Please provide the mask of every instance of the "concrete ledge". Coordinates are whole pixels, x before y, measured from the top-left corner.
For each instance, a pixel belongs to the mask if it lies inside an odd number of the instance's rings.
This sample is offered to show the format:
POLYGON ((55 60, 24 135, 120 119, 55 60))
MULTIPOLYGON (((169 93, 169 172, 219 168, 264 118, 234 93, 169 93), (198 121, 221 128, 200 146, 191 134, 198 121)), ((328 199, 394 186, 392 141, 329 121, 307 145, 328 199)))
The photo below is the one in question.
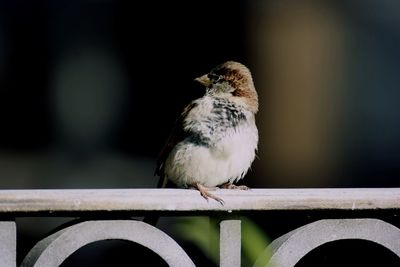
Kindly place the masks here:
POLYGON ((0 214, 46 212, 51 213, 63 212, 72 213, 77 212, 128 211, 252 211, 257 210, 261 211, 274 210, 313 210, 317 209, 326 210, 365 210, 388 209, 400 209, 400 188, 385 188, 363 189, 253 189, 248 191, 228 190, 218 190, 212 193, 226 200, 224 206, 213 200, 207 201, 200 196, 198 191, 186 189, 109 189, 79 190, 0 190, 0 214))

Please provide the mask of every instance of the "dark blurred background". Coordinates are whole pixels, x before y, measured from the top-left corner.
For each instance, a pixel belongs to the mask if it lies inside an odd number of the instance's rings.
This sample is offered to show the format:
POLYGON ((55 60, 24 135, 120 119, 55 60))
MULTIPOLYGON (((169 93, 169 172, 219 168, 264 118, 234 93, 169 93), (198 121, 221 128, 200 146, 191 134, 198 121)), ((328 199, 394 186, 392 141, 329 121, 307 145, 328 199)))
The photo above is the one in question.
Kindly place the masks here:
POLYGON ((387 0, 317 1, 143 1, 112 0, 48 1, 15 1, 0 1, 0 189, 29 188, 118 188, 155 187, 157 178, 153 176, 156 157, 183 106, 205 92, 192 80, 227 60, 236 60, 248 66, 252 71, 260 99, 260 110, 257 119, 260 135, 258 158, 244 182, 253 187, 399 187, 400 161, 400 89, 400 2, 387 0))

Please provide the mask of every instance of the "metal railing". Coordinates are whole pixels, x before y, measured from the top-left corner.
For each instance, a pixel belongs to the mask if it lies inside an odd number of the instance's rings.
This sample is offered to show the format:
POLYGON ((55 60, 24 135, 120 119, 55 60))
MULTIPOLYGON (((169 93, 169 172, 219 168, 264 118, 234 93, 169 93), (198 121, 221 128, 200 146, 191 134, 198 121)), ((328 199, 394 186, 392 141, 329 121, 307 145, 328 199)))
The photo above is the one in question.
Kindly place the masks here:
POLYGON ((169 266, 194 266, 193 262, 184 249, 166 233, 153 226, 137 220, 122 219, 102 220, 102 215, 109 214, 136 216, 150 215, 165 216, 207 215, 220 217, 220 266, 227 267, 241 266, 241 217, 232 218, 232 213, 239 216, 241 213, 283 211, 332 212, 344 212, 341 218, 316 220, 291 231, 274 240, 253 266, 267 266, 286 267, 293 266, 309 252, 322 245, 332 241, 348 239, 358 239, 371 241, 384 247, 400 257, 400 228, 379 218, 354 216, 353 213, 363 211, 376 212, 383 211, 397 215, 400 208, 400 188, 376 188, 374 189, 253 189, 248 191, 226 190, 218 190, 214 193, 225 200, 225 206, 215 201, 205 201, 195 190, 171 189, 110 189, 88 190, 0 190, 0 267, 15 267, 17 251, 16 237, 17 235, 16 218, 23 217, 91 216, 92 220, 80 222, 57 231, 38 242, 25 257, 21 265, 25 267, 58 266, 73 253, 84 246, 97 241, 113 239, 131 241, 142 245, 157 253, 169 266))

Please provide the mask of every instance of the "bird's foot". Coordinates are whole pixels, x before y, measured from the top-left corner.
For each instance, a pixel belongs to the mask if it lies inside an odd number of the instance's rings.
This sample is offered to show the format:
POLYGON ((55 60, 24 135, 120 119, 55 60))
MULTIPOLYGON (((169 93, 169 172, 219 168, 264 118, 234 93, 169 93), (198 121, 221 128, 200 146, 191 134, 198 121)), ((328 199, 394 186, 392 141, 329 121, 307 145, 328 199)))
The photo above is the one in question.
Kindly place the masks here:
POLYGON ((244 185, 235 185, 231 183, 226 183, 222 185, 221 184, 221 188, 225 189, 229 189, 244 190, 250 190, 250 188, 244 185))
POLYGON ((200 192, 201 196, 205 198, 208 201, 209 198, 213 199, 217 201, 222 205, 224 205, 224 201, 223 199, 212 194, 207 191, 214 190, 217 188, 208 188, 198 183, 194 183, 193 182, 192 187, 196 189, 200 192))

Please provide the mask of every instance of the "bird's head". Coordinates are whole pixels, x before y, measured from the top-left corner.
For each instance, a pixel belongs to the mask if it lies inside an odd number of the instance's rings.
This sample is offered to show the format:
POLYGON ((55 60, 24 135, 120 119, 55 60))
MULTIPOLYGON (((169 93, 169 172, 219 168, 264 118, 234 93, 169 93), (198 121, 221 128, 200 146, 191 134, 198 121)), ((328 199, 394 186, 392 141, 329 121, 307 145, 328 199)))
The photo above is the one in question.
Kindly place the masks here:
POLYGON ((240 63, 232 61, 228 61, 212 69, 209 73, 195 79, 197 81, 207 88, 206 94, 212 96, 225 98, 243 105, 253 113, 257 113, 258 109, 258 96, 253 81, 251 73, 247 67, 240 63))

